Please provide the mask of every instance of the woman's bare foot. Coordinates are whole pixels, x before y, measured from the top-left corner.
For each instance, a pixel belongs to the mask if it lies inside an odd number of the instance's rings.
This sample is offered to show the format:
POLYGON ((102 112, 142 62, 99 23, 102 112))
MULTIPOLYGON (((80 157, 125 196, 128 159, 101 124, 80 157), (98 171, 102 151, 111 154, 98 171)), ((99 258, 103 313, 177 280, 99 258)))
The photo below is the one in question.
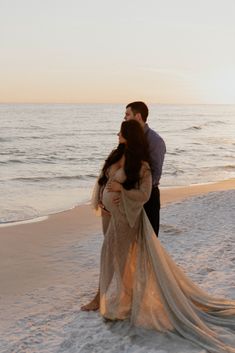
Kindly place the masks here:
POLYGON ((83 311, 95 311, 99 309, 100 299, 99 291, 98 291, 95 297, 94 297, 92 301, 87 304, 82 306, 81 309, 83 311))
POLYGON ((82 306, 81 309, 83 311, 95 311, 99 309, 99 302, 95 297, 91 302, 87 304, 82 306))

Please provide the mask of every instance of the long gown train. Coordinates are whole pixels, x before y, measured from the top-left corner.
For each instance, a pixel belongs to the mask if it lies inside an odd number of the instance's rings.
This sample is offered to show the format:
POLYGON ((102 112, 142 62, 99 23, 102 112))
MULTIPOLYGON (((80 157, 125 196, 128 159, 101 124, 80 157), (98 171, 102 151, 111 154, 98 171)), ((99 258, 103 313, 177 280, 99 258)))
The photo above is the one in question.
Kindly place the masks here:
MULTIPOLYGON (((137 188, 129 190, 122 189, 120 204, 116 205, 111 201, 115 193, 109 192, 105 188, 101 191, 97 183, 94 194, 93 203, 96 208, 100 196, 105 207, 112 215, 106 218, 103 226, 104 234, 104 240, 101 253, 100 276, 100 313, 106 318, 113 320, 120 320, 129 319, 133 325, 164 331, 175 331, 181 336, 198 344, 210 352, 226 352, 235 353, 235 300, 228 300, 220 298, 214 298, 206 293, 190 280, 165 250, 156 236, 142 205, 148 200, 151 190, 151 173, 148 165, 144 162, 141 169, 141 179, 137 188)), ((125 179, 125 171, 121 168, 109 177, 122 183, 125 179)))

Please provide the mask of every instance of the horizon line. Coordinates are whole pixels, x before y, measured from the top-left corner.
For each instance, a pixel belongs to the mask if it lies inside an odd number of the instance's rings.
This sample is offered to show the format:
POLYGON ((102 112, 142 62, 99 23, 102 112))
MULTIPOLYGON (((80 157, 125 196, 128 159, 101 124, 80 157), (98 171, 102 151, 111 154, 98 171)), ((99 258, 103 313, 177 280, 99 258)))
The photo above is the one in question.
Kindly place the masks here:
MULTIPOLYGON (((24 105, 35 104, 48 105, 52 104, 71 105, 109 105, 107 104, 114 105, 119 105, 123 104, 125 105, 128 103, 124 102, 75 102, 52 102, 54 101, 48 102, 43 101, 39 102, 34 102, 36 101, 30 102, 16 102, 12 101, 8 102, 1 102, 0 100, 0 104, 3 105, 3 104, 8 105, 20 104, 24 105)), ((147 102, 147 104, 152 105, 150 104, 159 105, 235 105, 235 103, 169 103, 151 102, 147 102)), ((141 101, 146 102, 146 99, 141 101)))

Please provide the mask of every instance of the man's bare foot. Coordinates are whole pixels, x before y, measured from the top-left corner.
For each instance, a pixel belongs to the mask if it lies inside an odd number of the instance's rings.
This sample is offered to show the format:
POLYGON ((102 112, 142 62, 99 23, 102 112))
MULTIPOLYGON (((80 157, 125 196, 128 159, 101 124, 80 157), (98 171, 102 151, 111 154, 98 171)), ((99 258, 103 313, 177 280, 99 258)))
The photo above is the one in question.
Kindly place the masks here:
POLYGON ((96 299, 98 298, 94 298, 91 302, 87 304, 82 306, 81 309, 83 311, 97 311, 99 308, 99 300, 96 299))

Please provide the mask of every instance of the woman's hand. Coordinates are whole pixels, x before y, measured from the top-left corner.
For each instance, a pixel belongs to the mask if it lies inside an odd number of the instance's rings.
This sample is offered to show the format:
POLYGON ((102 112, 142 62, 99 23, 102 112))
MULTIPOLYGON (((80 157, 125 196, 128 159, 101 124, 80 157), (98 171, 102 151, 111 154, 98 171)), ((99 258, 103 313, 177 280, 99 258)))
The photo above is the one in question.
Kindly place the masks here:
POLYGON ((104 215, 111 215, 109 211, 105 209, 105 207, 102 202, 103 201, 99 201, 98 205, 101 209, 101 214, 104 215))
POLYGON ((107 188, 108 192, 121 192, 122 188, 122 186, 119 182, 115 181, 109 181, 107 184, 107 188))

